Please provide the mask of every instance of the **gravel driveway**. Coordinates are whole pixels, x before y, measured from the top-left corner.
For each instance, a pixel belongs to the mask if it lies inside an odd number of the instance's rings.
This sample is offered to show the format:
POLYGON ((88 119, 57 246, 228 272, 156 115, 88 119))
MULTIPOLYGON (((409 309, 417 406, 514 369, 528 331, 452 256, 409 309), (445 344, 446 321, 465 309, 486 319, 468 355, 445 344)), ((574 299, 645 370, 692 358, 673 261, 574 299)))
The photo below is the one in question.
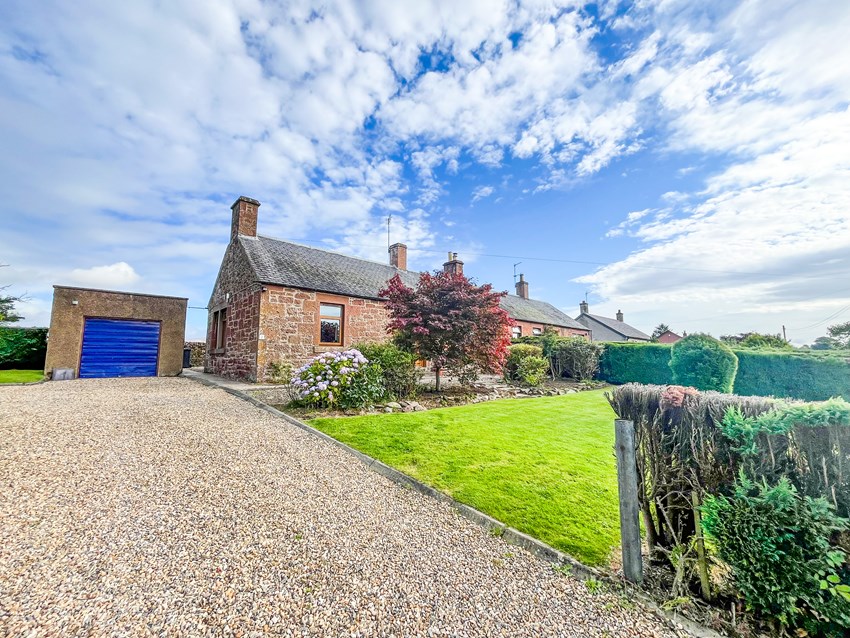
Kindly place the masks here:
POLYGON ((399 636, 672 636, 654 616, 609 594, 591 594, 583 582, 555 573, 550 565, 493 537, 446 506, 398 486, 366 469, 348 454, 223 391, 180 379, 85 380, 0 388, 0 636, 176 635, 399 636))

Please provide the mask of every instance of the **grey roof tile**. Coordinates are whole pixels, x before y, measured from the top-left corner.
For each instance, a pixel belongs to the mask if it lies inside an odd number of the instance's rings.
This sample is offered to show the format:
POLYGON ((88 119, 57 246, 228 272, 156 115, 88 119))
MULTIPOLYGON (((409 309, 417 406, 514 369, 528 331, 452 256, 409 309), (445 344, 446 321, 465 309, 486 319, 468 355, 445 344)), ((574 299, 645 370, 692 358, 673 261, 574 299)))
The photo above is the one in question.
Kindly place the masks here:
POLYGON ((245 250, 256 277, 259 282, 366 298, 380 299, 379 292, 395 274, 399 274, 405 284, 412 287, 418 283, 419 273, 399 269, 389 265, 339 254, 290 242, 259 236, 255 239, 240 236, 239 241, 245 250))
POLYGON ((507 295, 502 298, 500 305, 513 319, 582 330, 588 329, 551 304, 539 300, 522 298, 516 295, 507 295))
POLYGON ((615 319, 587 313, 582 313, 581 317, 587 317, 603 325, 625 337, 636 339, 652 340, 650 336, 628 324, 615 319))

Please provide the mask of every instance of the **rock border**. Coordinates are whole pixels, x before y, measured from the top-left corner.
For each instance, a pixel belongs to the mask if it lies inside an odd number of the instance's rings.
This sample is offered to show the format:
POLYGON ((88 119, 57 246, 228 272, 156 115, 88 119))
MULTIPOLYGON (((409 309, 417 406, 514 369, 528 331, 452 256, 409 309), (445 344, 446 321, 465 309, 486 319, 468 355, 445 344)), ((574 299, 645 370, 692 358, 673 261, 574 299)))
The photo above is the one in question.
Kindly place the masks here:
POLYGON ((636 598, 647 608, 675 628, 684 630, 697 638, 724 638, 721 634, 676 612, 663 609, 649 595, 606 572, 589 566, 535 538, 523 533, 472 507, 462 503, 414 478, 409 476, 305 423, 280 411, 245 392, 228 387, 215 381, 201 376, 181 374, 180 376, 210 387, 220 389, 257 407, 343 450, 360 461, 370 469, 404 488, 410 489, 448 505, 464 518, 488 530, 508 543, 521 548, 550 563, 569 566, 571 574, 582 580, 597 579, 621 587, 628 593, 636 598))

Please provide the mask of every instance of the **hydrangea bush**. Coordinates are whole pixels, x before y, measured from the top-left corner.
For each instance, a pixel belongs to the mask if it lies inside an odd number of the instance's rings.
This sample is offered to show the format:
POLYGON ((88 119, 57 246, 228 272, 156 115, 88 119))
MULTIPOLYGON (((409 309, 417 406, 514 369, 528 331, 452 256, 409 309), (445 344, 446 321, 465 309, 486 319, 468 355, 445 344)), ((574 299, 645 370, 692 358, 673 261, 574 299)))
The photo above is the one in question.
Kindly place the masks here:
POLYGON ((364 405, 371 401, 379 400, 383 390, 379 366, 371 365, 369 361, 359 350, 350 349, 342 352, 328 352, 319 355, 293 373, 291 383, 303 403, 319 407, 354 407, 354 404, 364 405))

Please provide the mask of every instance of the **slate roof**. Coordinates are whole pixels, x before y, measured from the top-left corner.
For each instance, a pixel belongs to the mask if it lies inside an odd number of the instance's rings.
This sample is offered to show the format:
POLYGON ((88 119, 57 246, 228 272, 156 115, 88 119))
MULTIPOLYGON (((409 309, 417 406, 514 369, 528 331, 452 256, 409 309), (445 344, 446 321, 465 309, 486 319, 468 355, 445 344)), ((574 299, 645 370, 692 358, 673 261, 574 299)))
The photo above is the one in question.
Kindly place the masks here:
POLYGON ((605 326, 611 330, 625 337, 635 339, 651 340, 650 336, 624 322, 615 319, 587 313, 582 313, 578 319, 582 317, 587 317, 605 326))
POLYGON ((547 302, 533 299, 527 299, 514 295, 506 295, 501 300, 500 305, 513 319, 518 320, 576 329, 583 330, 589 329, 547 302))
POLYGON ((380 299, 379 292, 395 274, 399 274, 406 286, 415 287, 420 273, 398 269, 387 264, 347 256, 324 250, 262 236, 251 238, 240 236, 239 241, 245 250, 258 282, 365 298, 380 299))

